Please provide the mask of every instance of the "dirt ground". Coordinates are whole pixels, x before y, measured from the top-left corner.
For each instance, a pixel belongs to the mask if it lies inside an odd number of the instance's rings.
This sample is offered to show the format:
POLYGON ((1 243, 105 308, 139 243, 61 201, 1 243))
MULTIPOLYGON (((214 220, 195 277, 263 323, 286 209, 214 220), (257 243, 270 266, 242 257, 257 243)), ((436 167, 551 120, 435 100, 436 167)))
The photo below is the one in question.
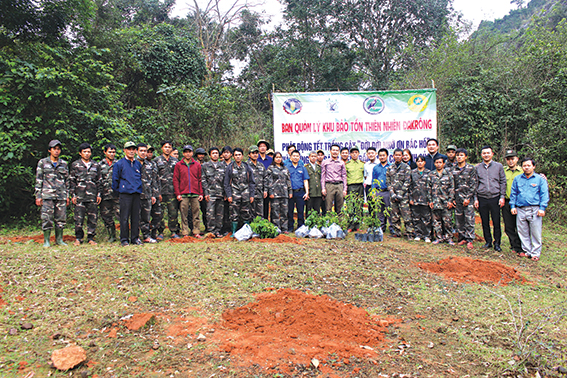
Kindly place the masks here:
POLYGON ((86 246, 44 249, 24 238, 8 240, 1 248, 0 310, 3 314, 0 331, 6 335, 1 343, 0 370, 5 377, 45 376, 128 377, 427 377, 560 376, 559 367, 565 366, 566 328, 549 310, 567 299, 560 253, 548 264, 520 260, 511 252, 498 255, 489 250, 434 246, 387 237, 384 243, 358 243, 350 239, 339 241, 297 239, 283 234, 275 240, 238 243, 233 238, 200 240, 188 237, 152 246, 120 248, 103 243, 95 247, 86 246), (549 320, 544 339, 533 336, 537 343, 545 343, 548 353, 544 360, 537 344, 515 342, 512 320, 516 319, 514 299, 521 295, 524 312, 532 311, 530 321, 549 320), (69 372, 60 372, 48 366, 51 351, 75 344, 86 349, 87 360, 69 372), (32 323, 33 329, 23 329, 24 322, 32 323))

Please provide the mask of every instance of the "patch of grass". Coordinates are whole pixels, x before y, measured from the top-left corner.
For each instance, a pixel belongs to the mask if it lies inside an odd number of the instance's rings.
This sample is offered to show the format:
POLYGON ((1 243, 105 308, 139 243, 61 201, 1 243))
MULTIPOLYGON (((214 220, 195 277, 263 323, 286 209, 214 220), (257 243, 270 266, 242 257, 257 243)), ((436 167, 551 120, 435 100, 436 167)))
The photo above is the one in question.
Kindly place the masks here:
POLYGON ((52 351, 72 343, 84 347, 90 364, 76 369, 101 376, 168 376, 178 371, 190 376, 273 376, 282 373, 265 371, 258 367, 238 368, 231 363, 230 357, 196 342, 194 337, 167 337, 167 330, 174 318, 194 316, 218 320, 224 310, 241 306, 254 300, 254 294, 270 288, 292 288, 321 294, 365 308, 372 314, 402 319, 400 326, 390 328, 382 358, 373 363, 366 361, 352 362, 348 369, 360 368, 360 376, 376 376, 380 372, 444 376, 448 375, 499 376, 507 372, 540 369, 552 375, 551 367, 566 364, 566 322, 543 324, 520 352, 509 304, 520 298, 523 314, 532 314, 531 325, 550 314, 543 311, 567 300, 565 287, 567 240, 565 229, 545 226, 543 258, 536 264, 526 259, 520 260, 508 250, 500 254, 478 248, 471 253, 463 249, 387 238, 383 243, 357 243, 350 236, 345 241, 305 240, 302 245, 272 244, 246 242, 178 244, 167 243, 123 248, 103 242, 96 246, 43 248, 37 243, 0 245, 0 296, 7 302, 0 310, 0 365, 1 376, 20 377, 31 371, 39 375, 68 376, 47 366, 52 351), (416 263, 440 260, 452 255, 472 257, 501 262, 524 273, 530 284, 501 286, 454 283, 420 270, 416 263), (142 311, 160 314, 156 322, 135 332, 120 325, 120 318, 142 311), (31 322, 35 328, 25 331, 20 328, 21 322, 31 322), (109 337, 109 329, 118 327, 117 338, 109 337), (8 335, 11 328, 17 329, 17 335, 8 335))

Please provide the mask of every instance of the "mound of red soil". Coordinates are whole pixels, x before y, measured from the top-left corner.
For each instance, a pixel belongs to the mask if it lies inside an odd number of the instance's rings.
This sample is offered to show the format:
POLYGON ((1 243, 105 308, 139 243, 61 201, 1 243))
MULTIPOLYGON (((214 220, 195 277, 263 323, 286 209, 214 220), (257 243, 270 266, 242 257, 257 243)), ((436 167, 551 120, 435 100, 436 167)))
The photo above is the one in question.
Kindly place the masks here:
POLYGON ((279 234, 276 238, 265 238, 267 239, 253 238, 249 240, 251 241, 265 243, 285 243, 302 244, 300 240, 283 234, 279 234))
POLYGON ((448 278, 460 283, 482 283, 489 282, 501 285, 506 285, 513 281, 524 283, 528 282, 517 270, 497 262, 474 259, 466 257, 450 257, 434 263, 423 263, 417 264, 420 268, 432 273, 448 278))
POLYGON ((388 325, 399 320, 382 320, 368 314, 366 310, 334 300, 326 296, 317 296, 290 289, 281 289, 275 292, 257 294, 257 302, 223 313, 223 329, 215 333, 215 338, 221 337, 220 348, 233 356, 237 364, 244 366, 255 364, 268 368, 290 364, 310 364, 312 357, 325 362, 331 353, 337 357, 346 359, 352 356, 361 357, 375 357, 384 339, 384 333, 388 325))
POLYGON ((229 235, 227 235, 221 238, 209 239, 208 238, 207 243, 227 242, 230 242, 235 240, 237 240, 233 238, 229 235))
POLYGON ((202 241, 202 239, 198 239, 190 236, 185 236, 180 238, 174 239, 169 239, 168 242, 176 244, 179 243, 194 243, 202 241))

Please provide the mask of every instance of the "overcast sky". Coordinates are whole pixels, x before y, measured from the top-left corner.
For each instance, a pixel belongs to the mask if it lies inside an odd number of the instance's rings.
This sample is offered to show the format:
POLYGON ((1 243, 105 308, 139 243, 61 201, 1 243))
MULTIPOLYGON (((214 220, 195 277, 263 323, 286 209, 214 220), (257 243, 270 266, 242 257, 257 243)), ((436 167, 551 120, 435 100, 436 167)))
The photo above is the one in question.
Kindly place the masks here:
MULTIPOLYGON (((456 10, 461 12, 465 18, 473 23, 474 30, 482 20, 491 20, 501 18, 509 13, 509 11, 515 7, 510 2, 510 0, 478 0, 474 1, 468 0, 454 0, 453 6, 456 10)), ((257 6, 254 8, 256 12, 263 12, 272 18, 272 22, 277 23, 281 22, 282 5, 276 0, 249 0, 248 3, 259 3, 263 2, 264 6, 257 6)), ((189 8, 189 4, 193 4, 193 0, 177 0, 173 12, 173 16, 184 17, 187 13, 189 8)), ((235 0, 220 0, 221 4, 226 4, 227 7, 233 4, 235 0)), ((197 0, 200 7, 204 8, 209 0, 197 0)))

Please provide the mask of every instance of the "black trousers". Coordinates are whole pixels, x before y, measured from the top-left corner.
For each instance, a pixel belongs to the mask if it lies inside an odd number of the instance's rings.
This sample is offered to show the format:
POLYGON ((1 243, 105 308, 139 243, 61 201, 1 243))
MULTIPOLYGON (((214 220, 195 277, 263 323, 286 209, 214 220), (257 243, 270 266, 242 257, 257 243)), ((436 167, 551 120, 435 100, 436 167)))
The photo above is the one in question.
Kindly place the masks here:
POLYGON ((500 214, 499 197, 496 197, 489 199, 478 197, 479 205, 479 211, 482 223, 483 233, 484 238, 487 243, 492 244, 493 240, 491 233, 490 224, 490 218, 493 222, 494 234, 494 244, 501 245, 501 238, 502 234, 500 220, 500 214))
POLYGON ((517 216, 512 214, 511 213, 511 208, 509 204, 509 199, 506 199, 504 207, 502 209, 502 217, 504 222, 505 228, 505 232, 509 239, 512 250, 518 252, 522 252, 521 241, 520 241, 517 229, 516 220, 517 216))
POLYGON ((131 194, 121 193, 119 198, 120 210, 120 242, 129 242, 134 243, 139 237, 140 220, 141 202, 139 193, 135 193, 131 194))
POLYGON ((305 217, 308 217, 311 210, 315 210, 316 212, 320 214, 321 213, 321 209, 322 203, 325 201, 322 201, 322 197, 310 197, 308 201, 306 203, 306 212, 305 217))
POLYGON ((270 199, 268 195, 267 197, 263 199, 263 218, 265 219, 269 219, 270 209, 270 199))

